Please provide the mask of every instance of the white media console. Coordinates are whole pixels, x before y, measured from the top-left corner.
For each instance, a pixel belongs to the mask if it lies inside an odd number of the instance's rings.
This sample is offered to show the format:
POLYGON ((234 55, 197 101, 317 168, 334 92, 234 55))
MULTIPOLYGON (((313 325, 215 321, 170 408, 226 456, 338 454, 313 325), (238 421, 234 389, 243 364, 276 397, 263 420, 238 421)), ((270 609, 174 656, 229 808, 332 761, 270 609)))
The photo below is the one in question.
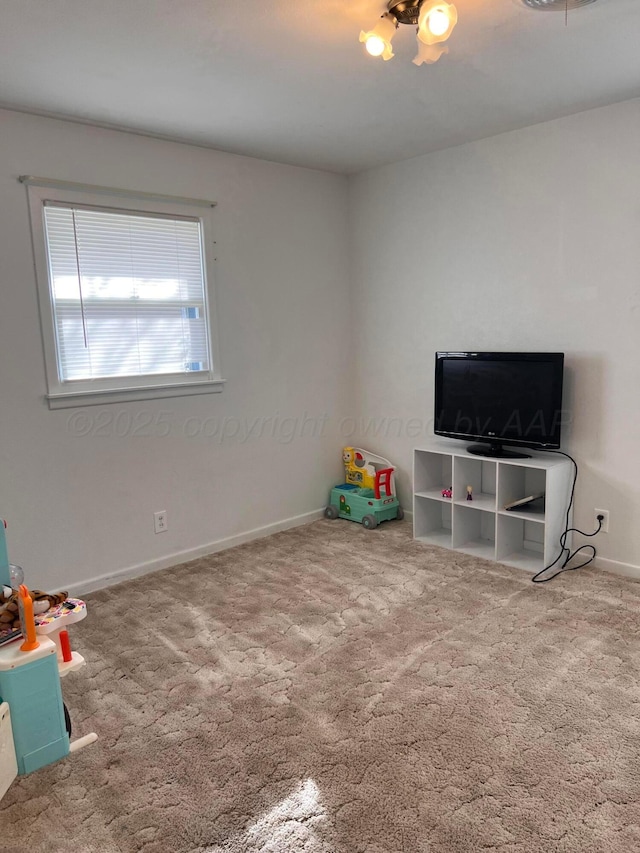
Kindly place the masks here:
MULTIPOLYGON (((569 459, 559 455, 532 452, 531 458, 519 459, 486 458, 470 454, 460 445, 443 441, 414 450, 414 488, 413 511, 414 536, 417 540, 503 563, 533 572, 539 571, 554 561, 560 552, 560 537, 565 527, 573 477, 573 466, 569 459), (510 511, 505 510, 504 506, 533 494, 545 494, 543 499, 510 511), (453 491, 451 499, 441 494, 451 487, 453 491), (472 500, 467 500, 467 486, 472 487, 472 500)), ((571 533, 565 544, 571 546, 571 533)))

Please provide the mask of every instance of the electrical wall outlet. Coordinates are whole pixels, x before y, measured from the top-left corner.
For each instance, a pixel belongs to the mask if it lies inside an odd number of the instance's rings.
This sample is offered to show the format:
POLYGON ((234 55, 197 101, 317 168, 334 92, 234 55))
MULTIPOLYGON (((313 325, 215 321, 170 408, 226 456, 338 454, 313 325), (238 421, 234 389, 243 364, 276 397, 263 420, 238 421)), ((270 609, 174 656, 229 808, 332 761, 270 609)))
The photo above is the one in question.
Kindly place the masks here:
POLYGON ((599 532, 608 533, 609 531, 609 510, 595 509, 594 512, 594 525, 597 530, 597 528, 599 523, 598 516, 603 516, 602 525, 599 532))
POLYGON ((168 529, 168 525, 167 514, 166 510, 154 512, 154 528, 156 534, 164 532, 168 529))

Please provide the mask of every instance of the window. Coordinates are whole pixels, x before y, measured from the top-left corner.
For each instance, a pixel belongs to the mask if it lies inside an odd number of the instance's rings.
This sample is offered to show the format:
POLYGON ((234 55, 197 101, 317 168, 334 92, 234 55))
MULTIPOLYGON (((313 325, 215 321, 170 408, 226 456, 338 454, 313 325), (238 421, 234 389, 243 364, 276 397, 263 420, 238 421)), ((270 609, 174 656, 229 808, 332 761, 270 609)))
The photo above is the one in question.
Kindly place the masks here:
POLYGON ((211 204, 147 197, 118 192, 26 179, 29 191, 50 407, 57 407, 218 391, 223 385, 218 371, 217 342, 212 321, 213 295, 207 247, 212 248, 210 233, 211 204))

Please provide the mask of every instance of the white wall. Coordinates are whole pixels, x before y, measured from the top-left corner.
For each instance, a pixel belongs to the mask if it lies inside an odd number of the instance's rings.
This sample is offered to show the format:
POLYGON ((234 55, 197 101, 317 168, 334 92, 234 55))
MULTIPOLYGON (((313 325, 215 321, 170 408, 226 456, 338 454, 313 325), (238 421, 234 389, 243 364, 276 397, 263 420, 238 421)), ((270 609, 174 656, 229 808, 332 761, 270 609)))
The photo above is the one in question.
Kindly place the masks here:
POLYGON ((633 100, 378 169, 352 178, 353 308, 357 324, 356 349, 358 408, 366 427, 361 433, 361 443, 388 456, 402 468, 401 495, 407 503, 410 490, 411 449, 432 437, 433 364, 435 350, 545 350, 566 352, 565 404, 574 418, 562 445, 581 465, 574 521, 590 531, 594 507, 611 510, 610 534, 597 536, 598 553, 610 561, 640 566, 640 104, 633 100))
POLYGON ((372 171, 351 179, 351 217, 347 220, 345 178, 117 132, 0 110, 0 515, 8 518, 10 558, 24 565, 29 583, 51 589, 141 567, 173 563, 184 553, 207 551, 217 542, 312 512, 325 504, 327 489, 340 474, 339 447, 354 440, 389 457, 401 468, 401 496, 408 505, 412 448, 431 437, 433 352, 438 349, 559 349, 567 353, 566 404, 574 416, 564 446, 580 463, 576 521, 588 529, 594 506, 611 510, 611 533, 597 537, 599 554, 616 564, 640 565, 639 347, 640 207, 637 190, 640 173, 640 101, 631 101, 372 171), (49 412, 44 400, 45 384, 25 189, 15 179, 24 173, 170 194, 214 198, 219 253, 216 272, 225 390, 222 394, 88 408, 90 435, 78 435, 73 410, 49 412), (154 535, 152 515, 158 509, 168 510, 170 531, 154 535), (167 437, 156 424, 161 412, 171 427, 167 437), (365 426, 354 436, 352 416, 365 426))
POLYGON ((183 551, 207 550, 212 543, 317 510, 326 503, 327 490, 340 472, 340 442, 336 416, 346 405, 350 366, 346 302, 348 266, 346 227, 347 181, 341 177, 138 136, 0 110, 0 515, 9 520, 8 542, 11 561, 23 564, 29 584, 52 590, 68 584, 86 588, 88 580, 144 564, 172 564, 183 551), (229 381, 222 394, 86 408, 79 421, 74 410, 48 410, 25 188, 16 179, 22 174, 214 200, 218 253, 216 275, 223 376, 229 381), (170 530, 158 536, 153 531, 153 511, 167 509, 170 530), (254 427, 251 438, 237 428, 245 420, 254 427), (226 418, 226 438, 219 436, 226 418))

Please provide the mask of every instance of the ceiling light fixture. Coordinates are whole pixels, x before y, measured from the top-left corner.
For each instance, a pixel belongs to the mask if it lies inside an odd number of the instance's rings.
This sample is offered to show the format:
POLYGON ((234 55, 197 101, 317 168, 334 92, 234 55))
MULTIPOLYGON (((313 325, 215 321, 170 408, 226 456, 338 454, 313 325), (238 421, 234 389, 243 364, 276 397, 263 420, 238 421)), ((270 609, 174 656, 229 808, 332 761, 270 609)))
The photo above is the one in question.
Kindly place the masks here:
POLYGON ((457 22, 457 11, 454 5, 444 0, 389 0, 386 13, 382 16, 374 28, 368 31, 361 31, 359 41, 364 44, 368 53, 373 56, 381 56, 384 61, 391 59, 394 55, 391 43, 399 24, 412 25, 417 27, 418 52, 413 61, 416 65, 435 63, 449 49, 442 45, 449 37, 457 22))

